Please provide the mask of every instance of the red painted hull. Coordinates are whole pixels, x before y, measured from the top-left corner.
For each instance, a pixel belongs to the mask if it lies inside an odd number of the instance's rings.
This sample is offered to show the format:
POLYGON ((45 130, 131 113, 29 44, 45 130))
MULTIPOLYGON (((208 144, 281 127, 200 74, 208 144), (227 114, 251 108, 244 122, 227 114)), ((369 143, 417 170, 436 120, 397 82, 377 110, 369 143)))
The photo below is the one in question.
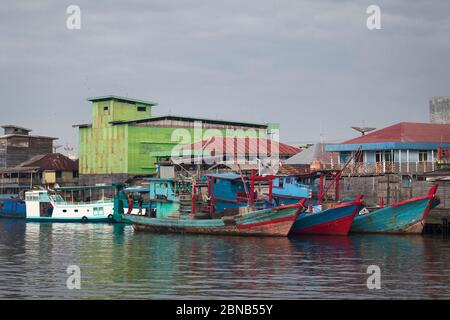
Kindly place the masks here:
POLYGON ((331 235, 335 235, 344 236, 348 235, 355 216, 357 212, 356 210, 354 213, 348 216, 343 217, 339 219, 323 223, 322 224, 309 227, 303 229, 297 234, 331 235))

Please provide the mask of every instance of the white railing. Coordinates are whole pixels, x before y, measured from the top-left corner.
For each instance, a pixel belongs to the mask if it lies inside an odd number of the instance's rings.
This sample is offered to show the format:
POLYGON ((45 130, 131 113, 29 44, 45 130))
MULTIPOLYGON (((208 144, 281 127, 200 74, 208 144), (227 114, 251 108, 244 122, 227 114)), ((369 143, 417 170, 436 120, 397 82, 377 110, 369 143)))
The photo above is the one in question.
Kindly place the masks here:
MULTIPOLYGON (((401 163, 395 162, 381 162, 377 163, 350 163, 344 171, 344 174, 364 175, 369 174, 399 173, 412 174, 419 174, 427 172, 434 171, 437 167, 434 162, 405 162, 401 163)), ((343 164, 339 167, 342 168, 343 164)))

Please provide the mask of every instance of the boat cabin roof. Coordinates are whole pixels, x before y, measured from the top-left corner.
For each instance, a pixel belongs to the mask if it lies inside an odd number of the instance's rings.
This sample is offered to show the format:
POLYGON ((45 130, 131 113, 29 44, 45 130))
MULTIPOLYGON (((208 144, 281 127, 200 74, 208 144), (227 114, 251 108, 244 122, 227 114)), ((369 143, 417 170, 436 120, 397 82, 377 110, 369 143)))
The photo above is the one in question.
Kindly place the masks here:
POLYGON ((234 180, 241 180, 241 176, 235 173, 219 173, 217 174, 208 174, 207 177, 212 177, 217 179, 234 180))
POLYGON ((95 186, 79 186, 63 187, 55 188, 55 191, 61 192, 62 191, 74 191, 93 190, 115 190, 117 186, 115 185, 99 185, 95 186))
POLYGON ((149 188, 141 187, 129 187, 131 188, 127 188, 123 189, 123 192, 130 193, 135 193, 133 192, 140 193, 147 193, 149 192, 149 188))

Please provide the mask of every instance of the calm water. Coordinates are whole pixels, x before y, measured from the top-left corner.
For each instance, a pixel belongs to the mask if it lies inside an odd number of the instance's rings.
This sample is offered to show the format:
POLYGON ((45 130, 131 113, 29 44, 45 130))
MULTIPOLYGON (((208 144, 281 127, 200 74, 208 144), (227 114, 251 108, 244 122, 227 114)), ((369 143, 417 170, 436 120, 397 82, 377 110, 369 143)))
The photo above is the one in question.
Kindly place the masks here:
POLYGON ((258 298, 262 299, 355 298, 450 298, 450 240, 417 236, 374 236, 362 235, 346 237, 264 238, 219 237, 209 236, 165 235, 135 233, 131 226, 99 224, 93 225, 71 224, 40 224, 9 220, 0 220, 0 298, 15 299, 21 298, 44 299, 77 298, 92 299, 223 299, 258 298), (382 271, 382 290, 367 290, 367 265, 379 265, 382 271), (67 265, 80 265, 82 279, 81 290, 67 290, 67 265))

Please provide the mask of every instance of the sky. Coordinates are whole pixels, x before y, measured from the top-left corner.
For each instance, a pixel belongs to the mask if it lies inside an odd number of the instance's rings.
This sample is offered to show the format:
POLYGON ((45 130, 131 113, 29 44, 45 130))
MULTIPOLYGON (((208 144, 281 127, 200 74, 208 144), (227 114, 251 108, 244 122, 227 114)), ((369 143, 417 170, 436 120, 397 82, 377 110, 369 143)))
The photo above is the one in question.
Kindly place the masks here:
POLYGON ((0 6, 0 124, 13 124, 31 128, 35 134, 59 137, 58 144, 78 147, 78 131, 71 125, 91 122, 90 104, 85 98, 111 94, 159 102, 153 110, 154 115, 171 114, 261 123, 271 122, 280 123, 280 141, 295 144, 320 141, 338 142, 359 135, 349 127, 365 125, 380 128, 403 121, 429 122, 429 97, 450 95, 450 0, 351 1, 347 0, 134 0, 83 1, 79 0, 3 0, 0 6), (377 4, 381 10, 381 30, 367 29, 367 6, 377 4), (65 11, 72 4, 81 8, 81 30, 69 30, 65 24, 70 15, 65 11))

